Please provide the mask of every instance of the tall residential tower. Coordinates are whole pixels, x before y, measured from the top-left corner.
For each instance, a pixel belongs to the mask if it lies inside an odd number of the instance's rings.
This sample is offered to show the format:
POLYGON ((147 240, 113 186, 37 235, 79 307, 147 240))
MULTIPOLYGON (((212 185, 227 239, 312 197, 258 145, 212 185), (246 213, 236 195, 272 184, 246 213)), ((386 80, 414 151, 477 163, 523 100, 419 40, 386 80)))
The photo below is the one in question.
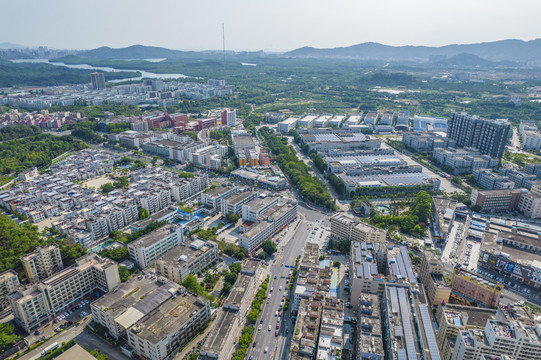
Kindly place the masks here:
POLYGON ((501 159, 503 155, 507 141, 511 133, 511 127, 507 120, 501 119, 494 120, 484 119, 477 116, 473 116, 463 112, 464 113, 452 113, 451 117, 448 122, 448 128, 447 137, 456 141, 456 145, 460 147, 473 147, 479 150, 482 154, 486 154, 501 159))
POLYGON ((104 75, 105 74, 96 72, 90 74, 91 78, 92 87, 97 90, 106 88, 104 75))

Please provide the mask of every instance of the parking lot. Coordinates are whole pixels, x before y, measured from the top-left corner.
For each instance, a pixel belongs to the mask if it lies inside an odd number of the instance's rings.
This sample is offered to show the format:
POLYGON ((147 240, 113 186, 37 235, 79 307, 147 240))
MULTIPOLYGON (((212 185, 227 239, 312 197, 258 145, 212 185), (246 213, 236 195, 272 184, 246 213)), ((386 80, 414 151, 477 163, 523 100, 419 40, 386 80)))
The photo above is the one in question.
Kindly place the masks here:
POLYGON ((464 224, 455 220, 447 236, 447 241, 444 249, 442 253, 442 260, 445 262, 456 263, 457 254, 460 254, 460 250, 462 246, 462 238, 464 230, 464 224))
POLYGON ((326 226, 318 220, 319 221, 314 222, 310 230, 311 230, 308 240, 308 242, 317 243, 320 248, 325 248, 328 243, 329 238, 330 234, 330 227, 326 226))
POLYGON ((91 314, 90 305, 91 301, 96 300, 95 295, 81 300, 79 302, 75 303, 69 308, 57 314, 54 319, 53 322, 44 327, 40 328, 27 338, 30 344, 37 342, 44 338, 48 338, 54 334, 62 332, 71 325, 76 324, 87 317, 91 314))
POLYGON ((497 272, 487 268, 479 266, 477 273, 481 275, 489 278, 497 282, 504 284, 506 289, 510 290, 523 296, 528 300, 533 301, 531 302, 539 303, 540 299, 539 289, 536 289, 512 278, 508 276, 503 275, 497 272))

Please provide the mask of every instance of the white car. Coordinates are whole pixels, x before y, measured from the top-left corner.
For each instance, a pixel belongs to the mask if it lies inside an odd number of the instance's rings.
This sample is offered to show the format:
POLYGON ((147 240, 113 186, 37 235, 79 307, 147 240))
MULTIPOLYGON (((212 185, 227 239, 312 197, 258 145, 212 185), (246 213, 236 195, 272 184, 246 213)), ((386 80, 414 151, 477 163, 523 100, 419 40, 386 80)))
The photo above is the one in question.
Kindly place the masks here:
POLYGON ((257 329, 262 330, 262 325, 259 325, 259 328, 257 329))
POLYGON ((265 347, 264 352, 265 353, 269 352, 268 351, 268 347, 265 347))
POLYGON ((268 331, 271 331, 272 329, 271 325, 268 326, 268 331))

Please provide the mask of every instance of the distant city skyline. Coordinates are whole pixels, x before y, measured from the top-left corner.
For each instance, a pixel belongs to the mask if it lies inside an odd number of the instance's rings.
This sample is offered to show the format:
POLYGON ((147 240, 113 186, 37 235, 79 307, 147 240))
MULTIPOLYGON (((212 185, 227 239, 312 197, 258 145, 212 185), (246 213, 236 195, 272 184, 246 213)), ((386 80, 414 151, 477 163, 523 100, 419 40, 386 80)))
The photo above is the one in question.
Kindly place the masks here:
POLYGON ((376 42, 394 46, 411 45, 442 46, 452 44, 465 44, 510 39, 531 40, 541 37, 537 16, 541 11, 541 2, 525 0, 515 2, 479 0, 475 1, 462 0, 441 2, 426 0, 371 2, 348 0, 327 1, 319 0, 279 0, 263 2, 244 0, 186 2, 175 0, 158 0, 151 2, 141 0, 125 1, 113 1, 95 0, 91 2, 60 0, 41 1, 37 0, 13 1, 2 0, 3 20, 0 24, 0 41, 33 47, 44 46, 60 49, 89 49, 105 46, 117 48, 138 44, 182 50, 220 50, 222 46, 222 23, 225 24, 226 50, 282 52, 306 46, 322 48, 348 46, 365 42, 376 42))

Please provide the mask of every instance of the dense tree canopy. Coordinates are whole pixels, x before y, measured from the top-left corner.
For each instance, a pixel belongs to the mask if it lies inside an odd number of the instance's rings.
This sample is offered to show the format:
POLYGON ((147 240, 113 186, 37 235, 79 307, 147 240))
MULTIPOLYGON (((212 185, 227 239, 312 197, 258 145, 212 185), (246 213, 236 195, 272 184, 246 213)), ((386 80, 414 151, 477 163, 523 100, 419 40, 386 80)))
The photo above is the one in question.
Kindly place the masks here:
POLYGON ((21 337, 14 333, 14 326, 9 323, 0 323, 0 353, 2 353, 10 348, 19 341, 21 340, 21 337))
POLYGON ((143 208, 140 208, 138 211, 139 219, 141 220, 145 219, 149 217, 149 213, 147 209, 143 208))
POLYGON ((410 212, 418 217, 419 221, 426 223, 431 211, 431 202, 432 200, 430 195, 425 191, 420 191, 416 196, 410 208, 410 212))
POLYGON ((71 136, 63 136, 59 137, 47 134, 40 134, 35 136, 31 136, 21 139, 7 141, 0 143, 0 174, 18 173, 32 167, 41 167, 48 166, 54 158, 68 151, 77 151, 85 148, 88 146, 81 141, 73 139, 71 136))
MULTIPOLYGON (((27 85, 28 86, 50 86, 68 84, 90 83, 90 74, 94 70, 76 69, 44 63, 15 63, 6 60, 0 59, 0 87, 7 87, 27 85)), ((135 72, 122 71, 118 72, 105 72, 106 80, 110 80, 128 78, 140 76, 141 72, 135 72)))
POLYGON ((27 223, 24 225, 20 225, 13 221, 7 216, 0 214, 0 272, 12 269, 19 273, 24 272, 19 257, 32 251, 42 243, 36 226, 27 223))
POLYGON ((104 250, 99 253, 100 256, 109 258, 119 263, 129 259, 129 252, 127 247, 116 247, 118 248, 104 250))
POLYGON ((271 132, 269 128, 265 127, 260 129, 260 132, 266 141, 267 145, 276 157, 276 160, 281 168, 291 181, 298 189, 303 199, 318 205, 321 205, 329 209, 334 209, 334 200, 330 194, 325 184, 318 178, 311 175, 310 171, 310 167, 299 160, 294 149, 287 145, 287 139, 285 142, 271 132))
POLYGON ((261 246, 267 255, 271 255, 276 252, 277 248, 276 249, 276 245, 273 241, 269 240, 267 240, 263 242, 261 246))
POLYGON ((70 244, 67 240, 61 238, 57 239, 52 238, 46 239, 39 234, 37 226, 27 223, 21 225, 13 221, 7 216, 0 214, 0 272, 12 269, 18 273, 23 274, 23 268, 19 258, 23 255, 32 252, 37 246, 44 245, 48 243, 54 243, 58 245, 63 259, 64 265, 68 266, 74 263, 75 259, 87 253, 79 244, 75 245, 70 244))
POLYGON ((14 139, 18 139, 26 137, 40 134, 42 132, 40 128, 36 126, 16 125, 11 125, 0 128, 0 141, 6 141, 14 139))
POLYGON ((391 214, 387 215, 373 214, 370 218, 370 222, 375 225, 382 228, 388 227, 394 225, 398 226, 401 232, 418 237, 424 236, 426 227, 424 224, 426 223, 431 210, 431 197, 426 191, 420 191, 412 201, 411 201, 409 210, 398 215, 393 215, 391 214), (423 226, 421 227, 420 222, 423 226))

